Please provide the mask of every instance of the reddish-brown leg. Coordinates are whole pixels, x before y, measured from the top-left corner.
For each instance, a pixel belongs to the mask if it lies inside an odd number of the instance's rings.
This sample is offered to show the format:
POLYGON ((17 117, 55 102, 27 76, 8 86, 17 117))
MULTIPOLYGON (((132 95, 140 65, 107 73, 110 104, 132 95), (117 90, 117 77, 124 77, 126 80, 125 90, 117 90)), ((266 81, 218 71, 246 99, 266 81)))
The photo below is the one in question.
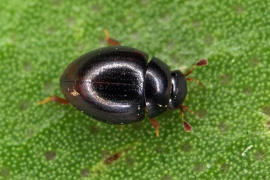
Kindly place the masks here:
POLYGON ((183 127, 186 132, 190 132, 192 130, 192 126, 188 123, 185 121, 184 120, 184 111, 188 111, 193 113, 193 112, 189 110, 186 106, 182 105, 180 105, 181 115, 183 126, 183 127))
POLYGON ((53 101, 60 104, 69 104, 69 103, 66 99, 58 97, 59 96, 53 96, 49 97, 37 103, 39 104, 39 105, 48 103, 49 102, 53 101))
POLYGON ((150 119, 150 122, 152 126, 152 128, 155 128, 155 132, 157 137, 159 137, 159 128, 160 126, 158 121, 154 119, 150 119))
POLYGON ((124 127, 124 125, 120 125, 120 131, 123 131, 124 127))
POLYGON ((118 152, 114 154, 106 159, 105 159, 104 163, 108 165, 109 164, 113 163, 115 161, 120 158, 121 154, 121 152, 118 152))
POLYGON ((120 42, 110 37, 107 29, 104 29, 105 38, 109 45, 114 46, 120 45, 120 42))

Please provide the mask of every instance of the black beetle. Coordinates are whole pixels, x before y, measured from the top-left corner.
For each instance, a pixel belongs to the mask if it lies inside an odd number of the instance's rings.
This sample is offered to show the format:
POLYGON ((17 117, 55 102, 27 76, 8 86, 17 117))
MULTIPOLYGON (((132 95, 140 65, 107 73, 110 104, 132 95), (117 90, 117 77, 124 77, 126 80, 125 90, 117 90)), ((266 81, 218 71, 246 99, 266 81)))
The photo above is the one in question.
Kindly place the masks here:
MULTIPOLYGON (((55 96, 50 97, 40 102, 41 105, 49 101, 54 101, 65 104, 71 103, 78 109, 86 114, 106 123, 115 124, 126 124, 144 120, 146 111, 152 125, 156 130, 156 135, 159 136, 159 122, 153 119, 168 109, 173 109, 180 108, 182 113, 182 119, 186 131, 191 131, 191 126, 183 120, 184 110, 188 109, 182 105, 187 93, 187 89, 186 80, 194 80, 191 78, 186 78, 192 71, 195 66, 185 74, 178 70, 171 72, 169 67, 156 57, 152 57, 148 64, 148 54, 133 48, 122 46, 115 40, 109 37, 107 31, 105 30, 106 41, 112 46, 98 49, 90 52, 80 57, 71 63, 65 70, 60 79, 60 86, 66 100, 55 96)), ((196 64, 198 66, 206 65, 207 61, 203 59, 196 64)))

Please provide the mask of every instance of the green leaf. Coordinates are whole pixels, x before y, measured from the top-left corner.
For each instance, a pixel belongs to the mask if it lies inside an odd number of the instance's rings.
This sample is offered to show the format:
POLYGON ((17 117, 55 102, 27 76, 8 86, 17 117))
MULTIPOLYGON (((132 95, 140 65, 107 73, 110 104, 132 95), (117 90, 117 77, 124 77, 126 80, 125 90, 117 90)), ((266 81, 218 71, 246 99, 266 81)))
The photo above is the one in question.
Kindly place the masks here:
POLYGON ((128 1, 124 0, 108 1, 66 1, 62 0, 36 1, 2 0, 0 4, 0 84, 1 88, 0 99, 0 178, 7 179, 178 179, 270 179, 270 142, 269 137, 270 117, 270 2, 266 0, 231 0, 227 1, 205 0, 154 0, 128 1), (189 92, 184 104, 200 116, 185 113, 185 120, 193 126, 192 132, 186 133, 183 129, 179 110, 170 111, 156 118, 160 123, 160 138, 155 137, 155 132, 147 119, 139 123, 125 126, 124 130, 120 131, 119 127, 105 124, 86 116, 69 105, 65 106, 51 103, 40 106, 36 103, 51 95, 62 96, 59 87, 59 77, 68 64, 84 53, 106 45, 103 32, 106 27, 111 35, 125 45, 137 48, 161 59, 173 69, 180 69, 185 71, 201 58, 208 58, 209 66, 196 68, 191 75, 205 84, 203 88, 192 82, 188 84, 189 92), (120 158, 107 164, 104 162, 114 155, 120 158))

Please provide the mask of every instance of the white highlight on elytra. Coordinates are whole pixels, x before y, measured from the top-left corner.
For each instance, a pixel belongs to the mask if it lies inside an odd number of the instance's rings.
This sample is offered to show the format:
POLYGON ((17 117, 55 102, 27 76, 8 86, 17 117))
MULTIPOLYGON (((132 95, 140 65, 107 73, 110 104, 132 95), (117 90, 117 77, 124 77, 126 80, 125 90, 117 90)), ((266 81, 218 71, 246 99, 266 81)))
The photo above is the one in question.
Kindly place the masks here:
MULTIPOLYGON (((125 63, 113 62, 109 64, 107 64, 105 65, 101 63, 99 66, 101 67, 94 68, 93 67, 89 73, 92 76, 87 76, 85 77, 90 84, 91 84, 91 80, 96 79, 94 78, 100 74, 98 73, 101 73, 110 69, 120 68, 124 68, 129 69, 133 72, 136 72, 140 75, 136 77, 138 77, 140 82, 143 82, 144 75, 133 66, 128 63, 125 63)), ((104 99, 97 94, 92 88, 94 88, 90 85, 87 85, 86 87, 88 92, 91 96, 91 98, 94 98, 96 102, 100 102, 105 106, 112 108, 127 108, 127 109, 131 106, 128 104, 118 103, 116 102, 105 99, 104 99)), ((142 83, 138 88, 142 91, 143 85, 142 83)))

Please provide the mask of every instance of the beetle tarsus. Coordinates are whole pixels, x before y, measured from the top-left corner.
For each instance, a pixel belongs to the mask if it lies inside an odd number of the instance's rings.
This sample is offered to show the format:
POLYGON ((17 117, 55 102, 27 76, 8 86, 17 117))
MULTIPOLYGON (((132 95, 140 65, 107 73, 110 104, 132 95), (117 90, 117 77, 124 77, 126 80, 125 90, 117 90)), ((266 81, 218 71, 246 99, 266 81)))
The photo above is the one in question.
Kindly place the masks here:
POLYGON ((112 46, 115 46, 120 45, 120 42, 110 37, 107 29, 104 29, 105 38, 108 44, 112 46))
POLYGON ((150 122, 153 128, 155 128, 155 132, 157 137, 159 137, 159 128, 160 126, 158 121, 154 119, 150 119, 150 122))
POLYGON ((53 101, 60 104, 69 104, 69 103, 66 99, 58 97, 59 96, 52 96, 47 98, 46 98, 43 100, 39 102, 38 101, 38 105, 45 104, 49 102, 53 101))

